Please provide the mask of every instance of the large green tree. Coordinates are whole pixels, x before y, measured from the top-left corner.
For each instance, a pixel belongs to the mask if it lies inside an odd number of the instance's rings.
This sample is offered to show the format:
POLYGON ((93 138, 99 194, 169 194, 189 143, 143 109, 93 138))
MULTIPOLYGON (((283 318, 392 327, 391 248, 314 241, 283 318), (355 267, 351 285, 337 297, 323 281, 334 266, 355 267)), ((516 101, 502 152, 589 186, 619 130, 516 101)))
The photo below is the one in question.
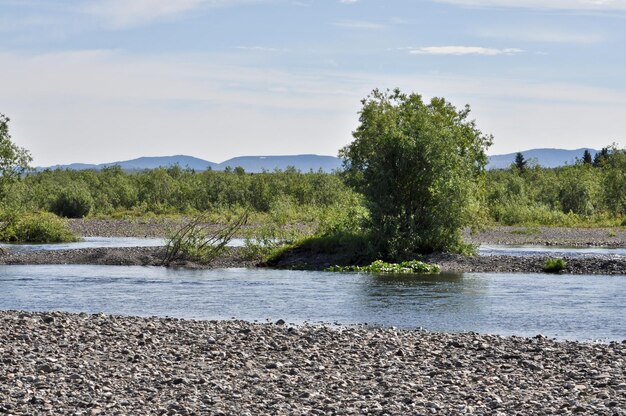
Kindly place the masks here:
POLYGON ((346 180, 365 196, 370 211, 372 232, 382 255, 393 260, 407 259, 419 253, 438 251, 458 251, 464 248, 460 231, 476 217, 483 192, 482 177, 487 160, 486 149, 492 142, 492 137, 481 132, 469 117, 469 105, 459 111, 443 98, 434 98, 426 104, 420 95, 414 93, 407 95, 397 89, 392 91, 375 90, 362 101, 359 126, 353 134, 355 140, 339 152, 344 161, 346 180))
POLYGON ((8 124, 10 120, 4 114, 0 114, 0 197, 3 197, 8 184, 20 177, 23 172, 29 168, 29 164, 32 160, 29 152, 13 143, 10 136, 8 124))

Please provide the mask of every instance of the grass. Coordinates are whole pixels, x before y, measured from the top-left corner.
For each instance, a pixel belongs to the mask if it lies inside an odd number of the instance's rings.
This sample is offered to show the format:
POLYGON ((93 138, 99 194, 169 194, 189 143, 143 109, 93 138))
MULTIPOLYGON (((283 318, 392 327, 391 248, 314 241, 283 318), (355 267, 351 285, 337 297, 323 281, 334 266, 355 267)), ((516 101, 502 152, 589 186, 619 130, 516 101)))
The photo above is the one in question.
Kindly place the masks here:
POLYGON ((546 260, 543 267, 543 271, 547 273, 558 273, 564 270, 567 266, 567 264, 565 260, 561 258, 551 258, 546 260))
POLYGON ((526 227, 522 229, 514 230, 510 231, 510 234, 521 235, 537 235, 541 233, 540 228, 537 226, 529 226, 531 227, 526 227))
POLYGON ((210 231, 205 216, 198 215, 182 226, 171 236, 167 240, 165 253, 162 264, 167 266, 176 261, 181 260, 191 260, 206 264, 210 263, 224 251, 227 245, 239 230, 247 222, 247 213, 244 212, 241 216, 217 231, 210 231))

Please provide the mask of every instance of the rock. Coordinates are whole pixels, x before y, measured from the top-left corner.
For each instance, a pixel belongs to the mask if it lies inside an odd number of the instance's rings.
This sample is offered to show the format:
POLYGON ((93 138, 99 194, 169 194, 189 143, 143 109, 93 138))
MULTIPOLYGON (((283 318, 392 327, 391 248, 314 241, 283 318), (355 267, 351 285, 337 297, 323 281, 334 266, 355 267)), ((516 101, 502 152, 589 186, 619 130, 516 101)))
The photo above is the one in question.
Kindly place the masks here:
POLYGON ((11 414, 164 414, 181 415, 204 414, 226 415, 287 414, 390 414, 481 414, 485 415, 592 414, 624 415, 626 407, 626 343, 594 344, 555 341, 544 338, 500 337, 471 333, 447 334, 373 327, 330 327, 307 324, 291 329, 273 322, 255 324, 239 321, 188 321, 177 319, 146 318, 57 313, 52 314, 0 311, 0 364, 5 371, 0 373, 0 412, 11 414), (41 324, 46 316, 54 316, 54 325, 41 324), (24 334, 31 336, 28 344, 22 340, 24 334))

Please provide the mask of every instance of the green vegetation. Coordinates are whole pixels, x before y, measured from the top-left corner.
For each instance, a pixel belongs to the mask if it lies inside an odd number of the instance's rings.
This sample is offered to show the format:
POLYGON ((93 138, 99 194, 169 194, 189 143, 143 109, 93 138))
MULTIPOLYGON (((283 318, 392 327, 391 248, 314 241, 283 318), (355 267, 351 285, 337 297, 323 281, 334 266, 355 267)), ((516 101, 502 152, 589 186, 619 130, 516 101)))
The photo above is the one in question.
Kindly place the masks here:
POLYGON ((0 113, 0 241, 7 242, 34 243, 50 243, 76 241, 77 237, 72 232, 65 221, 48 212, 40 212, 36 210, 26 211, 15 197, 14 190, 20 187, 22 176, 29 168, 29 164, 32 160, 28 151, 19 147, 12 142, 8 126, 9 118, 0 113))
POLYGON ((3 114, 0 114, 0 198, 6 197, 7 193, 7 187, 18 180, 23 173, 27 170, 32 159, 28 151, 15 145, 12 141, 9 132, 9 128, 8 124, 10 119, 3 114))
POLYGON ((487 158, 484 150, 491 144, 491 137, 483 135, 469 119, 469 107, 459 110, 441 98, 435 98, 426 104, 418 94, 405 95, 398 90, 388 93, 375 90, 363 101, 359 126, 354 133, 355 140, 339 152, 345 161, 345 176, 348 183, 358 192, 364 195, 371 219, 366 227, 376 239, 375 244, 383 258, 394 260, 408 260, 420 253, 436 251, 468 251, 461 238, 461 228, 477 223, 480 216, 480 204, 484 189, 482 181, 487 158))
POLYGON ((565 269, 567 266, 567 264, 565 260, 561 258, 552 258, 546 260, 543 267, 543 271, 547 273, 558 273, 565 269))
POLYGON ((354 272, 373 273, 408 274, 426 274, 439 273, 440 271, 438 266, 415 260, 398 263, 387 263, 381 260, 377 260, 367 266, 333 266, 326 269, 326 271, 335 272, 354 272))
POLYGON ((163 258, 162 264, 168 266, 174 262, 182 260, 189 260, 207 264, 212 261, 223 252, 226 246, 243 225, 247 222, 248 215, 245 211, 241 216, 224 227, 213 231, 203 215, 199 215, 195 217, 170 236, 167 240, 165 254, 163 258))
POLYGON ((6 242, 27 243, 55 243, 77 241, 77 238, 68 227, 67 222, 53 214, 45 212, 39 213, 33 213, 5 212, 0 220, 2 225, 0 229, 0 241, 6 242))
POLYGON ((486 206, 492 222, 504 225, 551 226, 619 226, 626 215, 626 150, 611 147, 604 149, 598 158, 599 163, 591 164, 580 161, 576 164, 552 169, 536 166, 528 167, 522 172, 515 167, 487 172, 486 178, 486 206))
POLYGON ((92 208, 95 201, 86 187, 80 187, 73 184, 70 187, 62 189, 50 205, 50 210, 60 216, 70 218, 82 218, 88 215, 92 208))
POLYGON ((526 169, 528 162, 524 157, 522 153, 518 152, 515 157, 514 165, 517 170, 521 173, 523 173, 526 169))
MULTIPOLYGON (((96 171, 48 170, 28 173, 29 153, 12 142, 8 127, 9 119, 0 113, 0 240, 9 241, 52 242, 74 239, 65 222, 50 213, 69 218, 141 218, 164 216, 202 217, 206 224, 230 224, 245 212, 248 223, 236 232, 248 240, 243 253, 250 258, 274 259, 287 249, 299 248, 314 253, 344 253, 345 264, 366 264, 377 258, 389 261, 411 260, 423 252, 447 251, 467 252, 472 249, 462 243, 461 229, 486 223, 527 227, 514 233, 535 233, 539 226, 626 226, 626 150, 611 146, 605 148, 592 159, 587 151, 576 164, 552 169, 542 168, 523 159, 523 155, 509 168, 485 172, 485 150, 492 138, 482 134, 469 119, 469 108, 458 110, 443 99, 437 98, 425 104, 419 95, 375 91, 364 100, 354 142, 339 151, 345 162, 345 173, 300 172, 295 169, 250 174, 239 168, 219 172, 210 170, 199 172, 177 166, 127 173, 116 166, 96 171)), ((196 245, 208 238, 208 233, 197 235, 194 227, 171 246, 175 253, 199 258, 208 257, 196 245)))

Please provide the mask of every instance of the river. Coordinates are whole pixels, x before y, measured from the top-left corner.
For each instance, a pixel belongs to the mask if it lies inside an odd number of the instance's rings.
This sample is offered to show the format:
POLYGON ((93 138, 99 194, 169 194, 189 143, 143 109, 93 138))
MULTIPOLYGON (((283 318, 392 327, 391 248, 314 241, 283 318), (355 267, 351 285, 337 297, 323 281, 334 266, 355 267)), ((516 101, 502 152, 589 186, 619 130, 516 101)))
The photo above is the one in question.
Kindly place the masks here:
POLYGON ((261 321, 283 319, 289 323, 369 324, 452 332, 470 331, 506 335, 531 336, 540 334, 564 340, 601 341, 626 340, 626 276, 588 276, 528 274, 476 273, 407 276, 379 276, 360 274, 256 269, 225 269, 197 270, 131 266, 57 265, 20 266, 0 266, 0 309, 82 312, 148 316, 154 315, 198 319, 238 319, 261 321))

